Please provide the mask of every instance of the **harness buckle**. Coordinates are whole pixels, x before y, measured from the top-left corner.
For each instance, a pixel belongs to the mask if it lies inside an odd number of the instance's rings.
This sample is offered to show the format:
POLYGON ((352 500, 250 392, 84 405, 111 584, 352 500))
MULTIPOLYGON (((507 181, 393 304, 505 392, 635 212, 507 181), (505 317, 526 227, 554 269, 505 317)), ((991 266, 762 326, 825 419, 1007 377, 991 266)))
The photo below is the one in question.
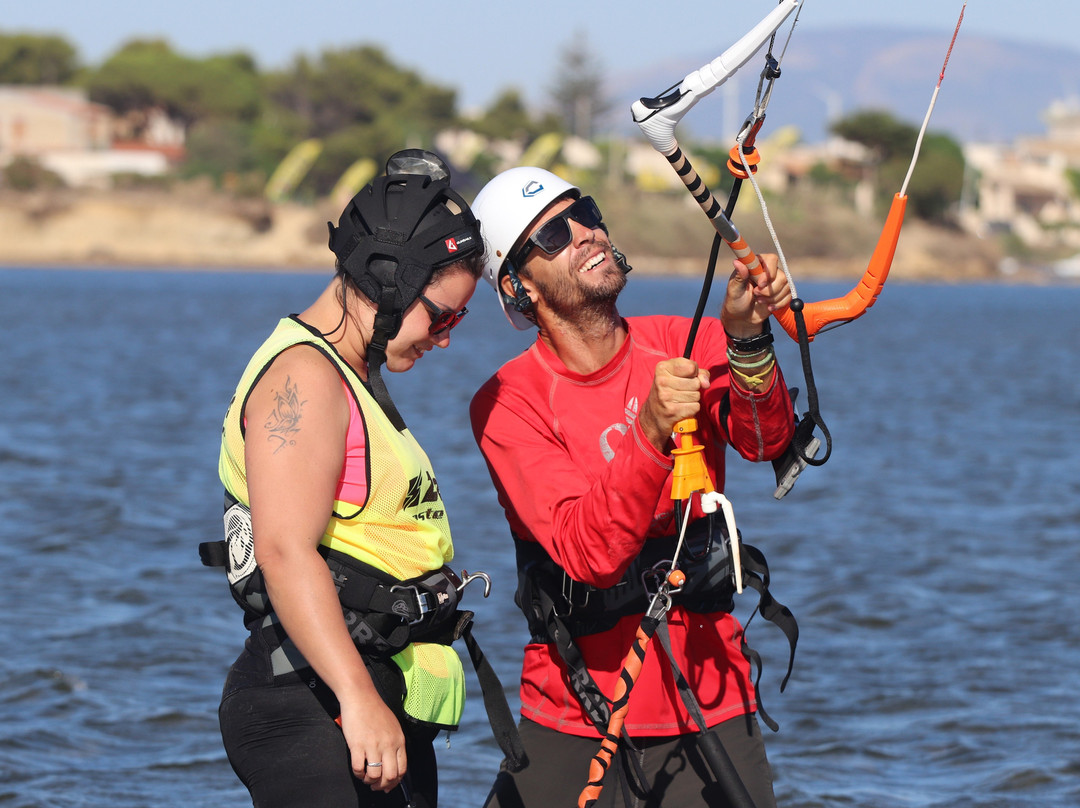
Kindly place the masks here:
MULTIPOLYGON (((651 602, 659 592, 661 587, 665 581, 673 563, 672 559, 661 559, 652 566, 644 570, 641 575, 642 584, 648 600, 651 602)), ((670 589, 669 591, 673 593, 679 591, 679 589, 670 589)))
MULTIPOLYGON (((421 591, 418 586, 411 584, 396 584, 390 587, 391 592, 407 590, 411 590, 416 600, 417 610, 419 616, 414 619, 407 619, 408 626, 415 625, 423 621, 426 615, 436 610, 437 604, 431 604, 429 599, 430 593, 421 591)), ((398 616, 407 617, 404 614, 398 616)))
POLYGON ((567 615, 571 614, 575 607, 584 608, 588 605, 591 593, 591 587, 577 582, 563 571, 562 580, 562 595, 568 606, 567 615), (579 603, 574 600, 575 589, 584 590, 584 599, 579 603))

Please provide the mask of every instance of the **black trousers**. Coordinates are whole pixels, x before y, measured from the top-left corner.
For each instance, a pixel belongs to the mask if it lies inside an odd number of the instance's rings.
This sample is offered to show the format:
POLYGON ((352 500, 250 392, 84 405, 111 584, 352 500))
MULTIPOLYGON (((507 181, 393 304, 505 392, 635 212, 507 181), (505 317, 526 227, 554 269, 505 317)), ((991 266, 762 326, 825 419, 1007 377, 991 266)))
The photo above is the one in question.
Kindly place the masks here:
MULTIPOLYGON (((628 750, 624 742, 604 780, 604 786, 597 804, 601 808, 659 808, 663 806, 726 808, 729 804, 724 788, 716 782, 697 743, 697 735, 633 739, 636 751, 628 750), (635 755, 645 776, 647 791, 642 792, 635 782, 627 755, 635 755)), ((564 734, 522 718, 519 728, 530 762, 522 771, 511 773, 503 768, 497 776, 484 808, 548 808, 577 805, 579 796, 588 781, 589 763, 600 747, 600 740, 564 734)), ((747 715, 731 719, 713 728, 732 761, 756 808, 776 808, 771 772, 755 715, 747 715)))
POLYGON ((410 804, 416 808, 436 808, 438 795, 437 770, 431 731, 419 736, 406 732, 408 771, 404 785, 388 793, 374 791, 352 774, 348 749, 341 731, 334 719, 339 713, 336 699, 326 685, 313 678, 308 682, 233 688, 228 685, 219 708, 219 720, 226 752, 232 768, 251 794, 254 808, 403 808, 410 804))

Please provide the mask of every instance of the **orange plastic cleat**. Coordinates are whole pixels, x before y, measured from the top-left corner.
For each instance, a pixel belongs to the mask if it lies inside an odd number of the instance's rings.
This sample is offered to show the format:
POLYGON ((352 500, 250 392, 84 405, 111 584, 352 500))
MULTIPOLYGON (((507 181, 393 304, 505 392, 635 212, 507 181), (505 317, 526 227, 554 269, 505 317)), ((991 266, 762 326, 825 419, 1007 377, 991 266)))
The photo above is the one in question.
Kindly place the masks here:
POLYGON ((676 448, 672 450, 674 465, 671 498, 676 501, 688 499, 692 493, 698 492, 709 493, 716 490, 705 463, 703 453, 704 447, 694 442, 693 434, 697 428, 696 419, 688 418, 678 422, 674 428, 676 448))

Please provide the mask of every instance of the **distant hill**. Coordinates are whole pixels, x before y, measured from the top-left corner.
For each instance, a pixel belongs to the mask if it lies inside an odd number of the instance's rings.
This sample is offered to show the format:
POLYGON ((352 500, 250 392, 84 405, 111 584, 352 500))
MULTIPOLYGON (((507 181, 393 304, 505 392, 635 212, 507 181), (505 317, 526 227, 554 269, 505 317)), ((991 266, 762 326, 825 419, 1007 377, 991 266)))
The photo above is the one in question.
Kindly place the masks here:
MULTIPOLYGON (((809 143, 825 139, 828 120, 867 108, 885 109, 900 119, 920 126, 942 66, 951 31, 865 27, 816 29, 800 26, 791 40, 768 112, 768 126, 795 125, 809 143)), ((1080 50, 1009 40, 966 35, 961 28, 930 126, 963 142, 1010 142, 1020 135, 1037 135, 1046 131, 1041 116, 1053 101, 1080 95, 1080 50)), ((687 116, 680 130, 701 139, 727 139, 750 112, 763 59, 759 54, 739 72, 735 80, 700 102, 687 116)), ((616 101, 611 126, 619 133, 635 132, 628 106, 639 97, 656 95, 719 55, 731 42, 720 41, 714 53, 689 54, 685 59, 643 66, 640 70, 608 77, 607 92, 616 101)))

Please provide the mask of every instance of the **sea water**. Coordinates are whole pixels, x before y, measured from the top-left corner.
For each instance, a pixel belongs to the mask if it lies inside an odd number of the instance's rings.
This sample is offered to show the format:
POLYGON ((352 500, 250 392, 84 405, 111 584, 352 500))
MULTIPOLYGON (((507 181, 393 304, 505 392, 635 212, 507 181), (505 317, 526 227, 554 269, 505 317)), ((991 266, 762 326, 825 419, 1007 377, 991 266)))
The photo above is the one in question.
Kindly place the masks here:
MULTIPOLYGON (((795 612, 801 632, 794 674, 784 695, 778 692, 787 652, 779 633, 755 619, 750 638, 766 658, 761 693, 781 732, 765 734, 780 804, 789 807, 1080 806, 1080 395, 1080 287, 891 284, 864 318, 814 340, 811 365, 833 447, 827 464, 806 470, 787 498, 775 501, 772 466, 729 459, 728 490, 743 537, 769 555, 774 594, 795 612)), ((0 402, 0 805, 128 808, 248 805, 222 749, 215 712, 225 671, 242 646, 244 628, 220 572, 199 565, 197 544, 221 536, 221 492, 216 463, 222 416, 247 359, 281 316, 304 308, 327 283, 327 275, 244 272, 0 270, 0 402)), ((471 587, 465 606, 477 612, 477 633, 514 706, 525 623, 512 602, 515 578, 511 540, 467 423, 467 402, 479 383, 532 339, 507 325, 487 287, 481 287, 446 351, 430 352, 411 373, 387 375, 388 385, 407 422, 432 457, 454 530, 458 569, 488 572, 495 585, 488 601, 471 587)), ((438 738, 443 806, 481 806, 500 759, 472 678, 464 722, 447 745, 438 738)), ((699 290, 695 280, 632 277, 620 305, 623 314, 692 314, 699 290)), ((794 343, 779 335, 780 362, 804 412, 806 383, 794 343)), ((798 290, 808 301, 842 294, 846 285, 805 283, 798 290)), ((744 621, 753 609, 752 594, 738 608, 744 621)))

